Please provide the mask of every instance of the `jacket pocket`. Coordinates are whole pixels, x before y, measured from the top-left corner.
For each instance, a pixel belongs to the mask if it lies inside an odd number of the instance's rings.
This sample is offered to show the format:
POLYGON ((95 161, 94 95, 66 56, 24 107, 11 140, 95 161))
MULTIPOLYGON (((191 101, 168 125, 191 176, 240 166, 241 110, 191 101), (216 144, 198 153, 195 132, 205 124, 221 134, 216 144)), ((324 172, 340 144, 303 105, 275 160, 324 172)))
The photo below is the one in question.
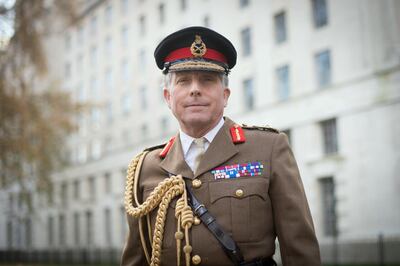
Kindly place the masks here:
POLYGON ((210 211, 216 218, 218 222, 221 221, 224 225, 224 229, 231 232, 233 237, 236 242, 256 242, 264 239, 268 230, 267 222, 272 223, 268 218, 270 207, 268 192, 268 179, 264 177, 244 177, 240 178, 221 180, 210 182, 209 187, 211 206, 210 211))

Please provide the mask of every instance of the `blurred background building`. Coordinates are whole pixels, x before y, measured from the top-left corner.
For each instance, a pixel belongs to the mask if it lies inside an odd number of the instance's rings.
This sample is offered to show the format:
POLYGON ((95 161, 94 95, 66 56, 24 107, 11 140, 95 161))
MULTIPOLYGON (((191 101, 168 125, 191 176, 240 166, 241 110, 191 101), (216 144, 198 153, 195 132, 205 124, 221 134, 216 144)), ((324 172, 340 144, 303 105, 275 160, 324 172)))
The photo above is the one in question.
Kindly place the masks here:
POLYGON ((77 101, 96 103, 92 111, 79 117, 79 129, 69 140, 72 165, 54 175, 53 193, 49 195, 34 195, 34 213, 28 215, 19 208, 18 187, 0 192, 1 205, 0 226, 0 250, 7 253, 13 250, 22 250, 50 255, 52 251, 66 251, 63 256, 83 251, 89 261, 93 255, 118 260, 127 233, 123 197, 126 168, 131 158, 146 147, 164 142, 177 132, 177 124, 163 100, 162 86, 163 78, 153 59, 153 51, 160 40, 171 32, 190 25, 204 25, 222 33, 234 43, 238 52, 238 63, 230 75, 231 96, 226 114, 238 122, 253 125, 270 125, 284 131, 288 136, 299 165, 321 247, 323 262, 400 262, 400 256, 400 124, 400 0, 287 0, 283 1, 273 0, 87 0, 79 2, 79 21, 48 39, 46 43, 52 78, 59 80, 62 88, 72 93, 77 101))

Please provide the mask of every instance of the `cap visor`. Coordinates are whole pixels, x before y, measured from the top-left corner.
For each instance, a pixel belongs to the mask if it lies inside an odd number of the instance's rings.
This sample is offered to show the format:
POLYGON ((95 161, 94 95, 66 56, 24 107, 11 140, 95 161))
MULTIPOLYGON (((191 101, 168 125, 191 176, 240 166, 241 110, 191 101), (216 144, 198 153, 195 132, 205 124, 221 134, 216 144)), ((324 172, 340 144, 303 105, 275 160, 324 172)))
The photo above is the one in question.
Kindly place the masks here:
POLYGON ((212 62, 198 61, 186 61, 184 62, 179 62, 169 67, 169 72, 188 71, 196 70, 201 71, 209 71, 220 72, 222 73, 226 71, 225 68, 217 64, 212 62))

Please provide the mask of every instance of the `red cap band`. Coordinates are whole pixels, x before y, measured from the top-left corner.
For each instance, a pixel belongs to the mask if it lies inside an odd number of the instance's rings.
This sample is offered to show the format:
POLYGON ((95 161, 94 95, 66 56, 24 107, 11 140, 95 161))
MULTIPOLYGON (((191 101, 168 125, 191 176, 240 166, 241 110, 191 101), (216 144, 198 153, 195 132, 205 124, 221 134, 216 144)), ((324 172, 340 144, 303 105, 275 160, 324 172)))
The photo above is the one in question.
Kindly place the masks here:
MULTIPOLYGON (((185 47, 172 51, 164 60, 164 62, 172 62, 183 59, 192 58, 196 58, 191 52, 190 47, 185 47)), ((227 60, 225 56, 221 53, 213 49, 211 49, 207 48, 206 53, 201 57, 203 58, 212 60, 220 62, 227 64, 227 60)))

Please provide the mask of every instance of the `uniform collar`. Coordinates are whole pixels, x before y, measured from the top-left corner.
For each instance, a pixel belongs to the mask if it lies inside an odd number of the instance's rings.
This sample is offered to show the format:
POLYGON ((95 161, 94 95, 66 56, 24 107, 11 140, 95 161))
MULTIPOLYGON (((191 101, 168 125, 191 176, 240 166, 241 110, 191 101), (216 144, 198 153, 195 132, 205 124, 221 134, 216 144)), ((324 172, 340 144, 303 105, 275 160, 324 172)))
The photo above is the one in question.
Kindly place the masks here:
MULTIPOLYGON (((183 154, 185 157, 188 151, 192 143, 195 138, 192 137, 183 132, 181 128, 179 131, 179 135, 182 146, 183 154)), ((222 116, 221 118, 217 125, 207 133, 203 136, 203 137, 207 139, 208 143, 211 143, 219 131, 223 126, 224 124, 224 120, 222 116)))
POLYGON ((190 179, 196 178, 206 172, 222 164, 237 154, 239 151, 235 144, 232 141, 230 129, 235 123, 227 117, 225 117, 223 126, 214 137, 213 141, 204 154, 204 160, 201 161, 195 174, 192 171, 185 161, 180 137, 176 137, 164 159, 160 163, 160 167, 164 169, 167 172, 175 175, 179 174, 190 179))

